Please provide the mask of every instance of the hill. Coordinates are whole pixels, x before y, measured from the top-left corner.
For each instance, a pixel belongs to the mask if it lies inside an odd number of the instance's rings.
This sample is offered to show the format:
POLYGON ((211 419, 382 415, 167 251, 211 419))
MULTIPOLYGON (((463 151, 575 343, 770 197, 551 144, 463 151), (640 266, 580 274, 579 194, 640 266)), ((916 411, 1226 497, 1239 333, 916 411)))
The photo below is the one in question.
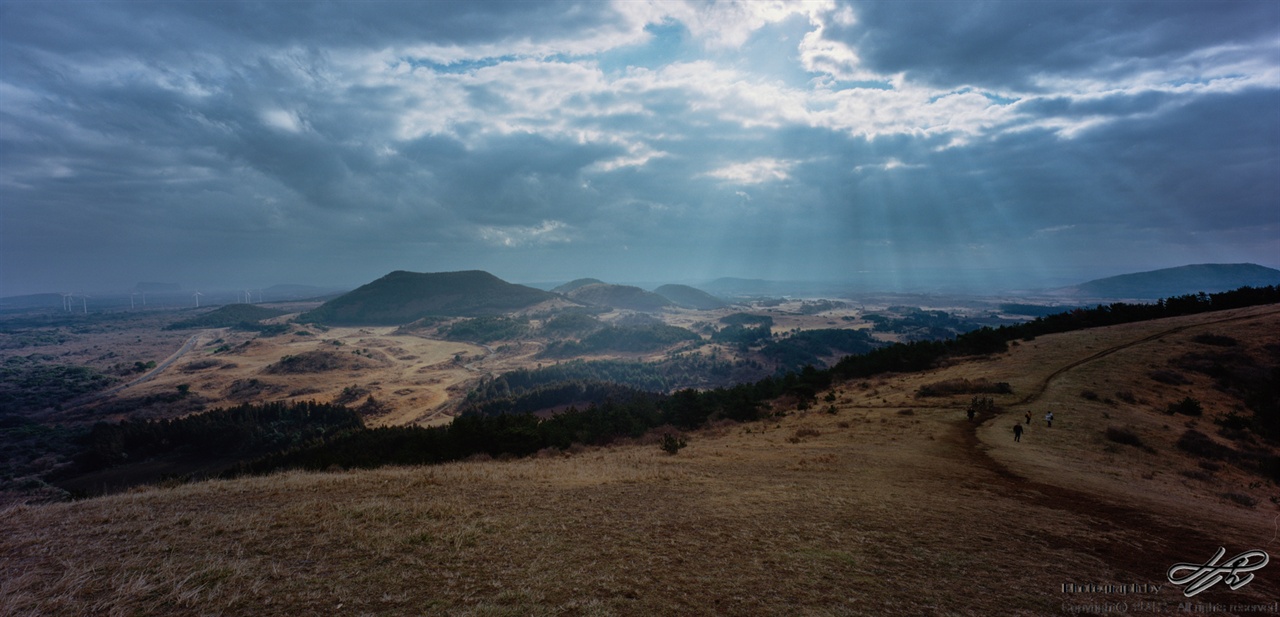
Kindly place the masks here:
POLYGON ((601 285, 605 282, 592 278, 580 278, 558 286, 551 290, 556 293, 568 294, 582 287, 590 285, 601 285))
POLYGON ((419 273, 396 271, 327 302, 302 316, 301 320, 334 325, 401 325, 429 316, 474 316, 498 314, 521 309, 557 297, 550 293, 521 285, 511 284, 483 271, 468 271, 441 273, 419 273))
POLYGON ((659 310, 672 304, 669 300, 655 293, 646 291, 638 287, 622 285, 600 284, 585 285, 576 289, 565 295, 572 300, 586 304, 646 312, 659 310))
POLYGON ((959 359, 919 373, 896 372, 836 383, 806 412, 792 396, 774 401, 765 420, 738 424, 723 422, 687 435, 687 447, 672 456, 659 449, 663 431, 604 447, 577 447, 514 460, 487 460, 358 471, 290 472, 218 482, 180 483, 72 502, 9 508, 0 522, 0 579, 7 583, 0 605, 3 614, 330 614, 337 610, 360 614, 438 614, 735 615, 1038 615, 1099 612, 1089 608, 1117 604, 1145 614, 1180 614, 1179 605, 1269 607, 1280 592, 1275 573, 1266 568, 1235 590, 1216 584, 1190 600, 1165 575, 1174 563, 1204 563, 1223 545, 1230 556, 1272 543, 1279 491, 1254 468, 1277 445, 1232 418, 1247 407, 1236 390, 1246 374, 1266 379, 1280 341, 1280 305, 1267 305, 1039 336, 993 354, 959 359), (1199 416, 1167 411, 1188 397, 1203 403, 1199 416), (992 399, 972 421, 964 414, 976 396, 992 399), (1125 590, 1071 588, 1096 583, 1126 585, 1125 590), (1013 440, 1012 425, 1025 427, 1020 441, 1013 440))
POLYGON ((729 306, 726 302, 706 292, 687 285, 669 284, 655 288, 654 293, 662 296, 681 308, 688 308, 700 310, 712 310, 729 306))
POLYGON ((1253 264, 1198 264, 1116 276, 1093 280, 1061 291, 1065 294, 1088 298, 1108 298, 1153 299, 1200 293, 1213 293, 1235 289, 1246 286, 1257 287, 1280 285, 1280 270, 1253 264))
POLYGON ((284 315, 284 311, 269 308, 251 304, 228 304, 204 314, 194 318, 173 323, 165 328, 170 330, 187 329, 233 327, 243 324, 255 324, 263 320, 284 315))

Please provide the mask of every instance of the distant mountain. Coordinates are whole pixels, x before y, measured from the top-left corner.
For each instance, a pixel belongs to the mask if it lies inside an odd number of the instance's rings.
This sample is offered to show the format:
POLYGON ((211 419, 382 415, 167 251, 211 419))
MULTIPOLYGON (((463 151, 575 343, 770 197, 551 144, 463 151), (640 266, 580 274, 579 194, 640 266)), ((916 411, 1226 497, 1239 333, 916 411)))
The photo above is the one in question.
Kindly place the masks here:
POLYGON ((683 308, 688 308, 700 310, 710 310, 727 307, 728 303, 702 290, 687 285, 670 284, 657 287, 653 292, 669 300, 674 304, 683 308))
POLYGON ((1231 290, 1246 286, 1259 287, 1280 285, 1280 270, 1253 264, 1198 264, 1116 276, 1093 280, 1080 285, 1060 290, 1065 295, 1093 298, 1112 298, 1157 299, 1203 292, 1212 293, 1231 290))
POLYGON ((557 297, 550 293, 521 285, 511 284, 483 271, 470 271, 439 273, 418 273, 397 271, 340 296, 301 316, 302 320, 338 325, 401 325, 429 316, 473 316, 499 314, 524 308, 557 297))
POLYGON ((571 299, 582 303, 622 309, 641 311, 656 311, 672 304, 669 300, 660 295, 632 286, 599 283, 586 285, 575 289, 566 295, 571 299))
POLYGON ((589 285, 598 285, 605 284, 604 282, 593 278, 580 278, 558 286, 551 290, 556 293, 568 294, 582 287, 589 285))

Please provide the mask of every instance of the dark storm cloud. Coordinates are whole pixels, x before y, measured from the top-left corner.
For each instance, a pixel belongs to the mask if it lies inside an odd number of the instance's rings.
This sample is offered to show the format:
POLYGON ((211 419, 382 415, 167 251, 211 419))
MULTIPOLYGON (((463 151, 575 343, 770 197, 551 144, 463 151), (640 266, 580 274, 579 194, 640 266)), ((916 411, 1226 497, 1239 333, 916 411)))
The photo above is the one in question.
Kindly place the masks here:
POLYGON ((529 2, 523 1, 433 0, 427 11, 419 3, 375 0, 367 2, 235 2, 5 2, 0 21, 0 37, 12 43, 61 53, 94 55, 138 52, 176 54, 196 50, 235 53, 234 45, 326 47, 373 47, 430 41, 442 45, 463 45, 516 39, 564 37, 617 22, 615 13, 593 10, 577 2, 529 2))
POLYGON ((359 283, 394 269, 485 269, 533 281, 591 275, 610 279, 718 276, 839 277, 848 271, 1048 262, 1176 265, 1219 258, 1256 261, 1275 250, 1278 153, 1275 3, 1083 3, 878 3, 834 5, 581 3, 20 3, 0 2, 0 296, 28 290, 167 279, 242 280, 359 283))
POLYGON ((1274 45, 1280 14, 1280 4, 1272 2, 1198 1, 1158 2, 1125 1, 1029 2, 1001 0, 972 2, 855 2, 857 24, 830 27, 826 36, 856 46, 866 67, 883 74, 904 73, 908 79, 945 87, 969 85, 989 88, 1044 91, 1045 86, 1036 82, 1046 76, 1077 76, 1119 80, 1227 43, 1274 45))

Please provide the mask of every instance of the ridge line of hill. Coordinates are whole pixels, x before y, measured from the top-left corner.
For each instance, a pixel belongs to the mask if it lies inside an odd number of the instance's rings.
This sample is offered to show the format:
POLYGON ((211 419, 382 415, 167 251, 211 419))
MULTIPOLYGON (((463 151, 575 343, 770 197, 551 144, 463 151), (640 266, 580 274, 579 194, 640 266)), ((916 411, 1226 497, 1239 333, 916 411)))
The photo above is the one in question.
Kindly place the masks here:
POLYGON ((1043 395, 1049 384, 1056 378, 1070 370, 1128 348, 1159 339, 1195 327, 1261 318, 1260 315, 1238 315, 1232 317, 1220 319, 1202 323, 1181 325, 1120 345, 1105 349, 1089 356, 1075 361, 1059 368, 1037 384, 1035 388, 1021 399, 1015 402, 1010 406, 1021 406, 1031 404, 1043 395))
MULTIPOLYGON (((1105 496, 1032 479, 1018 473, 989 454, 991 446, 978 435, 979 429, 989 422, 1005 416, 1014 409, 1034 403, 1047 391, 1049 385, 1064 374, 1118 352, 1190 329, 1233 322, 1262 319, 1272 315, 1268 313, 1240 315, 1209 321, 1181 325, 1117 345, 1063 365, 1038 382, 1032 391, 1021 399, 1009 405, 1004 415, 988 410, 978 414, 975 422, 952 423, 961 433, 960 444, 969 464, 992 474, 1008 493, 1032 505, 1065 511, 1084 519, 1102 519, 1109 529, 1122 528, 1143 545, 1137 550, 1111 542, 1097 541, 1091 535, 1078 539, 1047 538, 1051 547, 1058 548, 1054 543, 1093 554, 1137 580, 1150 576, 1151 564, 1175 564, 1190 555, 1210 554, 1222 543, 1197 528, 1168 521, 1140 509, 1109 500, 1105 496), (1172 547, 1168 540, 1177 540, 1172 547)), ((1273 594, 1278 592, 1274 583, 1269 581, 1259 586, 1271 588, 1273 594)))

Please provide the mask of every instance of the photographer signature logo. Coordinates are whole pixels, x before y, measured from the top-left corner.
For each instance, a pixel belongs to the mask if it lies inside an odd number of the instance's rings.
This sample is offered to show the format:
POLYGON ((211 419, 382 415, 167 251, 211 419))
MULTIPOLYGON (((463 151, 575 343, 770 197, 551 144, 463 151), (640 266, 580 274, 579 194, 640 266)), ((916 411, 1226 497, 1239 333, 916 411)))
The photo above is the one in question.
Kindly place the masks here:
POLYGON ((1218 563, 1226 553, 1225 547, 1220 547, 1211 559, 1202 564, 1186 563, 1176 563, 1167 570, 1168 581, 1175 585, 1187 585, 1182 594, 1187 597, 1192 597, 1224 581, 1232 590, 1236 590, 1250 583, 1255 576, 1251 573, 1269 564, 1269 555, 1261 550, 1252 550, 1244 552, 1225 562, 1218 563))

